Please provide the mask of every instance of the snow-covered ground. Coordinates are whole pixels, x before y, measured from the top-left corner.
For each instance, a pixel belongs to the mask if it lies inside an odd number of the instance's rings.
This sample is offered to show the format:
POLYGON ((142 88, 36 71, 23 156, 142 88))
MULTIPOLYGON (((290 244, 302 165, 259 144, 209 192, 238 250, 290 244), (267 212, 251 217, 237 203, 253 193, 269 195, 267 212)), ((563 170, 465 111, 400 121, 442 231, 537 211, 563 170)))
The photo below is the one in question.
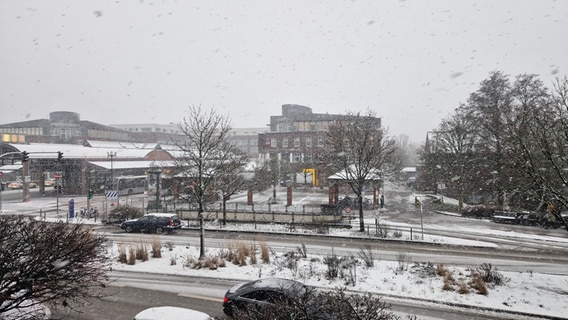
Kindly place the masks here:
MULTIPOLYGON (((377 293, 391 297, 397 297, 414 300, 421 303, 444 303, 452 307, 468 306, 538 315, 543 315, 562 318, 568 314, 568 277, 564 276, 532 273, 529 269, 524 272, 498 272, 505 278, 505 284, 497 286, 488 286, 488 295, 479 294, 467 284, 471 281, 472 271, 481 267, 477 264, 467 268, 444 265, 455 280, 452 290, 444 290, 444 278, 435 274, 440 266, 435 264, 430 265, 425 261, 414 261, 403 255, 396 261, 382 261, 375 258, 373 267, 365 267, 360 257, 356 257, 359 261, 355 269, 347 270, 344 279, 326 279, 327 266, 324 262, 325 256, 308 254, 306 258, 300 258, 292 269, 284 252, 272 252, 269 263, 262 263, 259 244, 255 242, 257 262, 252 264, 250 257, 245 267, 227 261, 225 265, 214 270, 204 269, 193 269, 188 262, 197 259, 200 248, 193 246, 175 246, 169 249, 164 243, 161 250, 162 258, 151 258, 147 261, 137 261, 135 266, 117 262, 117 249, 120 244, 115 243, 112 252, 114 263, 113 268, 117 270, 164 273, 180 275, 246 280, 250 280, 265 277, 277 277, 292 278, 314 286, 329 288, 344 286, 351 290, 377 293), (460 285, 470 288, 468 293, 457 293, 460 285), (355 284, 346 284, 347 279, 355 280, 355 284)), ((221 251, 228 248, 208 248, 207 257, 219 256, 221 251)), ((460 242, 461 245, 476 244, 473 242, 460 242)), ((254 244, 245 242, 246 247, 254 244)), ((146 250, 152 250, 149 243, 146 250)), ((447 241, 460 241, 452 238, 447 241)))
MULTIPOLYGON (((534 273, 530 270, 519 272, 510 272, 498 271, 506 280, 504 284, 499 286, 489 286, 487 295, 478 294, 469 284, 472 272, 481 266, 459 267, 449 265, 443 266, 455 281, 452 290, 444 290, 444 279, 433 272, 439 267, 434 260, 432 265, 428 265, 426 261, 416 261, 402 255, 397 261, 382 261, 375 258, 373 267, 366 267, 358 256, 359 263, 342 279, 326 279, 327 266, 323 262, 326 256, 308 254, 308 258, 300 258, 294 268, 287 267, 289 264, 284 252, 271 252, 270 263, 263 263, 260 258, 260 252, 256 252, 257 262, 253 264, 249 257, 246 266, 239 266, 227 261, 225 265, 214 270, 204 269, 194 269, 188 266, 188 262, 199 257, 199 247, 178 245, 171 248, 162 243, 162 258, 152 258, 150 253, 148 261, 137 261, 135 265, 129 265, 118 262, 118 249, 121 243, 114 243, 109 253, 114 261, 113 268, 119 270, 231 279, 250 280, 265 277, 280 277, 297 279, 309 285, 327 288, 344 286, 353 291, 372 292, 396 298, 411 299, 421 303, 442 303, 457 309, 460 305, 561 318, 566 318, 568 314, 568 276, 534 273), (460 285, 469 288, 470 293, 457 293, 460 285), (346 285, 346 278, 352 278, 355 283, 346 285)), ((492 243, 448 237, 425 235, 423 241, 453 244, 492 247, 492 243)), ((537 238, 552 241, 566 243, 568 238, 518 234, 513 235, 521 240, 537 238)), ((35 201, 35 205, 27 203, 14 204, 3 210, 11 211, 36 210, 39 202, 35 201)), ((464 232, 483 234, 499 232, 495 230, 481 229, 470 230, 464 227, 464 232)), ((207 257, 220 256, 220 251, 228 249, 224 248, 208 248, 207 257)), ((71 223, 94 223, 92 219, 70 219, 71 223)), ((350 231, 335 231, 334 235, 350 236, 350 231)), ((278 226, 270 226, 270 231, 279 232, 278 226)), ((369 219, 365 224, 374 224, 373 219, 369 219)), ((146 250, 151 251, 149 242, 146 250)), ((389 224, 388 220, 382 222, 389 224)))

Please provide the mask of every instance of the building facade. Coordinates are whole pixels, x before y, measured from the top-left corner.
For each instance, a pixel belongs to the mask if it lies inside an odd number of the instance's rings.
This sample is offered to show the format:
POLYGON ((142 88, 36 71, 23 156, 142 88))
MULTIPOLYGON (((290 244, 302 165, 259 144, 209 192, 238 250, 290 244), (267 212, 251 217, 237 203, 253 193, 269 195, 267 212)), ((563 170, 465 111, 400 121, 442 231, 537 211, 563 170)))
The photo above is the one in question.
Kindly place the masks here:
POLYGON ((79 144, 86 140, 130 141, 129 133, 119 129, 88 121, 81 120, 79 114, 72 112, 62 111, 58 111, 49 113, 49 119, 41 119, 5 124, 0 124, 0 132, 2 135, 2 142, 9 143, 41 143, 64 144, 79 144))
MULTIPOLYGON (((326 137, 330 127, 334 122, 342 119, 345 115, 322 113, 313 113, 311 108, 300 105, 287 104, 282 106, 282 115, 271 116, 270 121, 270 131, 268 132, 259 134, 258 142, 259 154, 259 160, 263 162, 276 158, 288 167, 295 178, 297 173, 301 173, 312 169, 319 173, 315 178, 320 180, 316 184, 321 185, 325 183, 324 178, 328 174, 325 163, 326 155, 326 137)), ((380 128, 380 119, 377 117, 377 124, 380 128)))

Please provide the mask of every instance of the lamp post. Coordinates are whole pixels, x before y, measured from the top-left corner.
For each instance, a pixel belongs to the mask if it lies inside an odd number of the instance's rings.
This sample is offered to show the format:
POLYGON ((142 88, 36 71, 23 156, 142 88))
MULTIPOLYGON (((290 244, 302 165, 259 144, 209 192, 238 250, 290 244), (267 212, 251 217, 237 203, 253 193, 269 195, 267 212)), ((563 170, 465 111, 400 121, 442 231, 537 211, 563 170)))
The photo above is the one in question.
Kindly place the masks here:
POLYGON ((161 208, 160 197, 160 176, 162 172, 161 170, 157 169, 153 169, 151 170, 147 170, 148 174, 155 175, 156 187, 156 198, 154 206, 155 209, 157 210, 161 208))
POLYGON ((110 151, 112 152, 107 152, 107 157, 110 158, 111 166, 111 188, 114 188, 113 184, 114 182, 113 162, 113 160, 116 156, 116 151, 110 151))

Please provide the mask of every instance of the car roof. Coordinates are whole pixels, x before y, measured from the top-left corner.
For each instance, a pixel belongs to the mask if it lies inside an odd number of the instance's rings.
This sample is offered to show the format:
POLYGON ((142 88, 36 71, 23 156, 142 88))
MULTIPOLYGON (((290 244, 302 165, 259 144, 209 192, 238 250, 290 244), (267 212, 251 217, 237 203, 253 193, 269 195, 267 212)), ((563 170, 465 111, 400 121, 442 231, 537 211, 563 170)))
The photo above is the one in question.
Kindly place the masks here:
POLYGON ((305 286, 302 283, 294 280, 282 278, 266 278, 248 282, 246 282, 233 287, 231 291, 233 293, 240 293, 252 291, 256 289, 275 290, 295 290, 303 288, 305 286))
POLYGON ((173 217, 177 216, 177 214, 169 213, 149 213, 146 215, 150 216, 163 217, 170 217, 175 216, 173 217))
POLYGON ((134 320, 185 320, 189 319, 194 320, 208 320, 212 319, 210 316, 202 312, 190 309, 177 307, 167 306, 160 307, 154 307, 146 309, 137 314, 134 318, 134 320))

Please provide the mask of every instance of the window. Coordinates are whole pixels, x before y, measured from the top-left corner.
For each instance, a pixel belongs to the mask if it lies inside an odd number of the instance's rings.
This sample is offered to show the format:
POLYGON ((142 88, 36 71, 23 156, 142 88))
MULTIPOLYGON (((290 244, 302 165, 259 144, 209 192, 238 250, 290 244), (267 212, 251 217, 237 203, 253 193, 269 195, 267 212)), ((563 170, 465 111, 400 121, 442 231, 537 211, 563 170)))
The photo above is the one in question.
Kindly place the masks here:
POLYGON ((61 129, 60 132, 60 138, 64 140, 67 140, 71 138, 71 130, 67 129, 61 129))
POLYGON ((299 153, 294 153, 294 162, 301 162, 301 154, 299 153))
POLYGON ((288 146, 288 140, 287 138, 283 138, 282 142, 282 146, 283 148, 287 148, 288 146))
POLYGON ((306 143, 306 147, 312 147, 312 139, 311 137, 307 137, 305 143, 306 143))
POLYGON ((311 163, 313 161, 313 157, 312 153, 307 153, 303 156, 305 156, 304 162, 309 163, 311 163))
POLYGON ((319 138, 318 136, 318 147, 323 147, 324 145, 324 139, 321 135, 319 138))
POLYGON ((271 147, 276 148, 277 146, 277 139, 275 138, 270 138, 271 147))
POLYGON ((300 139, 301 138, 298 137, 294 138, 294 147, 298 148, 299 146, 300 148, 300 139))

